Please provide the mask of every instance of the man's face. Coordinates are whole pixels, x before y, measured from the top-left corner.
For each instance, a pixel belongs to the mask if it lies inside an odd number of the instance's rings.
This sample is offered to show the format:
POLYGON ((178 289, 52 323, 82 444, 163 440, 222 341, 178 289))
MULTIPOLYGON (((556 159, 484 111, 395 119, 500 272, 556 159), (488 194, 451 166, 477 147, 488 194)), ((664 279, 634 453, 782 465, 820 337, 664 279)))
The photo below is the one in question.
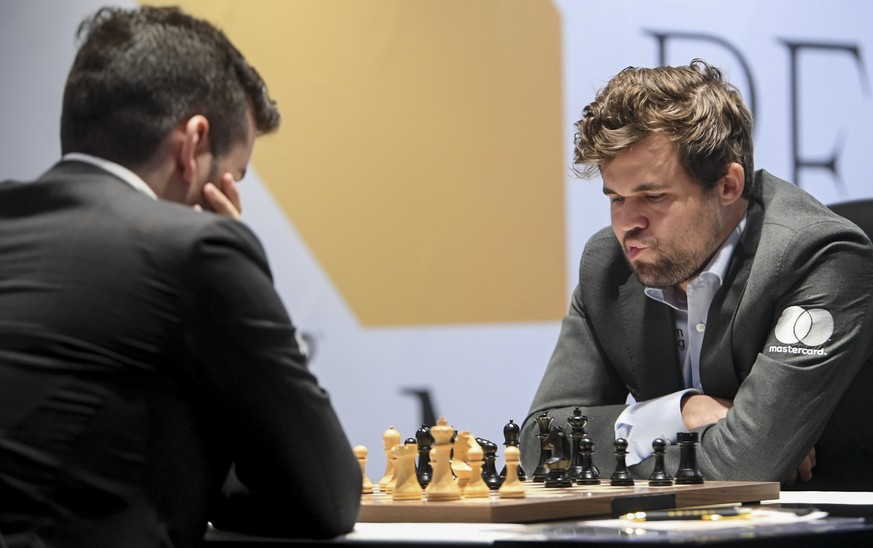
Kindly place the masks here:
POLYGON ((725 239, 723 214, 717 190, 705 191, 703 186, 693 181, 681 165, 674 145, 663 135, 651 134, 601 168, 604 192, 610 199, 612 227, 629 263, 641 282, 649 287, 666 287, 678 284, 682 288, 699 272, 725 239))

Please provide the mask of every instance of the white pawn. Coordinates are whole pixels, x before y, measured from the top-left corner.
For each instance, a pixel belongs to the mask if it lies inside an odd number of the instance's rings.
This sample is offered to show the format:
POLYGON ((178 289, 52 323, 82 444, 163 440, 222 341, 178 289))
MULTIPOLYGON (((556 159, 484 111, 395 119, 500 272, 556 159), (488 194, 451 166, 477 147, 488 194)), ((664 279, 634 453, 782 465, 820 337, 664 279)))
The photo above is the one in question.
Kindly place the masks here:
POLYGON ((470 468, 469 478, 462 490, 462 493, 465 498, 478 498, 489 497, 490 489, 482 477, 482 470, 484 462, 484 452, 480 445, 474 439, 467 452, 467 462, 470 468))
POLYGON ((390 487, 393 487, 392 480, 394 480, 396 460, 393 453, 393 447, 400 443, 401 435, 392 425, 383 434, 384 451, 386 460, 386 467, 385 472, 379 483, 381 493, 390 493, 390 487))
POLYGON ((363 445, 358 445, 353 448, 353 451, 357 458, 361 469, 362 477, 362 494, 369 494, 373 493, 374 487, 372 482, 368 477, 366 473, 366 467, 368 451, 367 447, 363 445))
POLYGON ((519 466, 520 454, 518 447, 514 446, 506 446, 504 451, 505 457, 506 476, 504 481, 498 489, 498 493, 501 498, 523 498, 526 496, 524 483, 519 480, 517 471, 519 466))

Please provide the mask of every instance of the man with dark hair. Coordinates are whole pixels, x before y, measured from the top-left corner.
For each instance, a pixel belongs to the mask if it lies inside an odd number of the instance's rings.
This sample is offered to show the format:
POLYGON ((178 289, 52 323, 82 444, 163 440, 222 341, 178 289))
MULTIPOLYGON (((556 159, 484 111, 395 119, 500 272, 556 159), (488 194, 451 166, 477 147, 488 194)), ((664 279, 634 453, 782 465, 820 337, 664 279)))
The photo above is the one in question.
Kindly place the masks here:
POLYGON ((698 434, 697 463, 705 479, 779 481, 806 489, 873 490, 873 407, 865 402, 873 390, 873 246, 862 231, 797 187, 753 167, 752 118, 738 91, 713 67, 697 59, 686 67, 628 68, 616 75, 586 108, 576 126, 575 163, 581 176, 600 176, 611 210, 611 227, 596 233, 587 243, 581 261, 578 281, 555 348, 521 431, 523 466, 533 471, 540 453, 537 418, 545 413, 558 425, 579 408, 595 445, 595 464, 603 475, 615 469, 614 445, 619 437, 629 443, 626 463, 634 477, 648 479, 653 469, 653 442, 660 438, 674 443, 666 453, 667 468, 675 471, 679 461, 678 432, 692 431, 698 434))
POLYGON ((80 26, 81 45, 66 83, 62 119, 62 160, 33 182, 0 182, 0 449, 0 538, 8 546, 82 547, 195 546, 201 543, 208 521, 221 528, 266 535, 323 538, 350 532, 358 516, 362 479, 360 467, 329 398, 310 371, 295 328, 273 286, 268 261, 256 236, 241 222, 237 182, 243 177, 257 136, 277 129, 280 116, 260 77, 220 30, 175 8, 102 9, 80 26))

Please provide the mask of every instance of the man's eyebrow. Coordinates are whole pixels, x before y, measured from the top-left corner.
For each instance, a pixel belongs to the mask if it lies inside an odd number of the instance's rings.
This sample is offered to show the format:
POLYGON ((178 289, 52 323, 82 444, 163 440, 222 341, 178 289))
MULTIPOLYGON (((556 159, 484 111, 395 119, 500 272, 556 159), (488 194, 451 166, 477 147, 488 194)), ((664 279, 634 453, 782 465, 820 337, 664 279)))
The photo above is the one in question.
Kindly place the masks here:
MULTIPOLYGON (((664 189, 667 185, 660 183, 642 183, 632 189, 632 193, 648 192, 655 191, 660 191, 664 189)), ((604 185, 602 190, 605 195, 619 195, 619 193, 609 187, 604 185)))

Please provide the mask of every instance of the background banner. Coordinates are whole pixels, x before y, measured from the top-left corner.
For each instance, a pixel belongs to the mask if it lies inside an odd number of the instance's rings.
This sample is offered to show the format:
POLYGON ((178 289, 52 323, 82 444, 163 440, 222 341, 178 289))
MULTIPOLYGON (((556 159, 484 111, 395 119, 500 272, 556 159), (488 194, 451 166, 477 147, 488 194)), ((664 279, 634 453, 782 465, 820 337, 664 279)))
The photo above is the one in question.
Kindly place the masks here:
MULTIPOLYGON (((865 1, 729 0, 555 0, 182 0, 176 4, 221 26, 265 78, 284 115, 279 133, 259 139, 243 189, 244 219, 262 239, 272 264, 276 285, 311 348, 311 368, 331 394, 352 442, 370 448, 370 475, 377 480, 384 466, 382 433, 392 425, 407 439, 422 423, 442 415, 456 428, 502 445, 504 424, 522 421, 550 355, 576 279, 578 260, 587 237, 608 222, 608 204, 598 180, 577 180, 571 173, 573 124, 601 86, 623 67, 686 64, 698 56, 721 68, 742 92, 756 118, 756 165, 793 182, 828 204, 871 196, 868 162, 873 146, 871 68, 873 4, 865 1)), ((0 0, 0 178, 32 179, 58 159, 60 106, 64 80, 75 51, 74 32, 82 17, 101 6, 96 0, 30 1, 0 0)))

